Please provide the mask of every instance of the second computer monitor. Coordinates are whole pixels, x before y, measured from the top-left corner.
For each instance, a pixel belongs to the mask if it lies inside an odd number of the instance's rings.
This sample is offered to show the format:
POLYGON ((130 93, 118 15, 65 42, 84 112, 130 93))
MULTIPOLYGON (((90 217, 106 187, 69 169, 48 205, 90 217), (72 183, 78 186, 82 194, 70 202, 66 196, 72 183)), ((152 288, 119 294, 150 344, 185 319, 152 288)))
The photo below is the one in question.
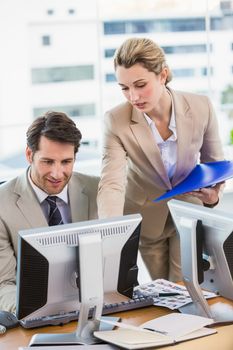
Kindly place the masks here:
POLYGON ((184 278, 190 279, 195 277, 197 282, 201 287, 219 294, 229 299, 233 300, 233 216, 226 212, 189 203, 172 199, 168 204, 171 214, 180 237, 181 253, 182 271, 184 278))
POLYGON ((168 204, 169 208, 180 238, 181 262, 183 280, 191 297, 192 302, 183 306, 179 309, 182 313, 195 314, 213 319, 215 323, 226 324, 233 323, 233 309, 232 305, 219 302, 209 305, 203 295, 202 289, 207 289, 227 298, 233 300, 233 219, 229 214, 213 209, 172 199, 168 204))

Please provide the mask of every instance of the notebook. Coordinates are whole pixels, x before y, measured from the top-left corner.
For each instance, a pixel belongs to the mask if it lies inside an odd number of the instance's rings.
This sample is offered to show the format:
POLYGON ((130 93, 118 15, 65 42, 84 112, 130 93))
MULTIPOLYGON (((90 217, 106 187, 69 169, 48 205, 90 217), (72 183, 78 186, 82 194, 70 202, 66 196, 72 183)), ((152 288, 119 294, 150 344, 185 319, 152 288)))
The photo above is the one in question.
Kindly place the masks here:
POLYGON ((218 331, 214 329, 204 327, 213 323, 213 319, 193 315, 185 314, 173 313, 149 321, 137 327, 118 322, 114 323, 120 328, 110 331, 98 331, 94 332, 95 336, 105 342, 119 346, 126 349, 139 349, 153 347, 157 347, 165 345, 169 345, 197 338, 214 334, 218 331))

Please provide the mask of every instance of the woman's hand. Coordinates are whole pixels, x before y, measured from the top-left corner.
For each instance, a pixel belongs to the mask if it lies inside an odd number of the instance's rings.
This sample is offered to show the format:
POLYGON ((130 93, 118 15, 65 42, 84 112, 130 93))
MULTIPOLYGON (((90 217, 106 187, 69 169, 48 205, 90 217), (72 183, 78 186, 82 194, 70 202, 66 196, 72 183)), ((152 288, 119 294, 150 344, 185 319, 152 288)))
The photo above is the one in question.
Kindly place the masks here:
POLYGON ((192 191, 187 194, 189 194, 195 197, 200 199, 202 202, 208 206, 208 205, 213 206, 217 204, 219 200, 219 193, 221 188, 224 183, 225 182, 221 182, 211 187, 202 188, 196 191, 192 191))

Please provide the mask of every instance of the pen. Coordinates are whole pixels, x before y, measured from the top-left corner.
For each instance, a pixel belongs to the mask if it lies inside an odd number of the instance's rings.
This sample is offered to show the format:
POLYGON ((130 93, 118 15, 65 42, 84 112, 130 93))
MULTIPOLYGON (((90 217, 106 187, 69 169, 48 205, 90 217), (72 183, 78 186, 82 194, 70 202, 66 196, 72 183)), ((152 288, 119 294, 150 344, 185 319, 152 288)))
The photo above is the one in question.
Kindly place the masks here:
POLYGON ((148 296, 153 297, 166 297, 182 295, 182 293, 176 292, 158 292, 152 291, 148 293, 149 292, 138 292, 138 290, 135 294, 136 297, 146 297, 144 296, 150 297, 148 296))
POLYGON ((160 292, 162 293, 158 293, 158 297, 164 297, 175 296, 182 295, 180 293, 176 292, 160 292))
POLYGON ((158 333, 165 335, 168 335, 168 332, 164 331, 151 328, 146 327, 142 328, 144 329, 158 333))

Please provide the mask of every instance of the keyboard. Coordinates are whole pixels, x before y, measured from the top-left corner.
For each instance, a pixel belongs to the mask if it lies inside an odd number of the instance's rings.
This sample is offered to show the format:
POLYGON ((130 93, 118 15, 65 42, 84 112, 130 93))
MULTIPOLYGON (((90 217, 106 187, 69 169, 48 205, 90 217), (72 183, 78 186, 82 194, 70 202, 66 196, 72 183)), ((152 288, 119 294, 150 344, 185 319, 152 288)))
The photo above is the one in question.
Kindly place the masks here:
MULTIPOLYGON (((25 328, 32 328, 45 326, 50 325, 62 325, 78 319, 79 315, 79 311, 75 311, 63 315, 59 314, 60 315, 47 316, 39 318, 30 319, 24 320, 19 321, 21 326, 25 328)), ((103 309, 102 315, 106 315, 114 313, 121 312, 145 307, 153 305, 153 297, 135 297, 134 299, 130 299, 127 301, 118 303, 110 304, 104 304, 103 309)), ((91 318, 91 313, 90 316, 91 318)))
POLYGON ((113 304, 104 304, 103 311, 103 315, 131 310, 153 305, 153 298, 151 297, 143 297, 142 295, 142 297, 131 299, 127 301, 119 303, 113 304))

